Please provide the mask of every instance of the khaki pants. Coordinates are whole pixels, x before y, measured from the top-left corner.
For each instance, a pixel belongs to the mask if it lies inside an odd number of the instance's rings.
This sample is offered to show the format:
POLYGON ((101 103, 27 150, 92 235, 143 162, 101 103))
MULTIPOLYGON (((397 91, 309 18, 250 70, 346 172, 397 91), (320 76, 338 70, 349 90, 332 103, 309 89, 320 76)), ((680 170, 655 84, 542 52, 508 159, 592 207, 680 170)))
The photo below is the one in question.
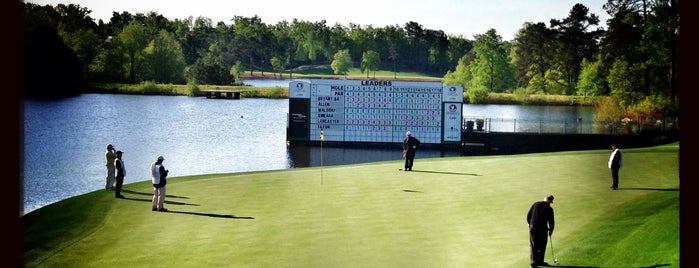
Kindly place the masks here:
POLYGON ((106 180, 105 189, 113 189, 115 186, 116 179, 115 178, 115 172, 116 170, 114 165, 106 165, 107 171, 106 176, 106 180))
POLYGON ((166 192, 166 187, 164 186, 159 188, 154 187, 154 193, 152 201, 152 208, 156 209, 160 209, 164 208, 164 203, 166 192))

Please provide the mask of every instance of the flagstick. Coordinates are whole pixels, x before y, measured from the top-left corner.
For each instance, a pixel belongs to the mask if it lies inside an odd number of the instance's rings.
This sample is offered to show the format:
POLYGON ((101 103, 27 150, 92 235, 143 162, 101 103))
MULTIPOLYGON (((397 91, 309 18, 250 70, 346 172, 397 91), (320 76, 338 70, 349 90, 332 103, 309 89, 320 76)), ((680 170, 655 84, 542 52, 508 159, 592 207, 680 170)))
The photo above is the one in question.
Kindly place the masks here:
POLYGON ((320 158, 321 176, 321 185, 323 185, 323 148, 324 134, 323 130, 321 130, 320 135, 320 141, 321 145, 320 152, 320 158))

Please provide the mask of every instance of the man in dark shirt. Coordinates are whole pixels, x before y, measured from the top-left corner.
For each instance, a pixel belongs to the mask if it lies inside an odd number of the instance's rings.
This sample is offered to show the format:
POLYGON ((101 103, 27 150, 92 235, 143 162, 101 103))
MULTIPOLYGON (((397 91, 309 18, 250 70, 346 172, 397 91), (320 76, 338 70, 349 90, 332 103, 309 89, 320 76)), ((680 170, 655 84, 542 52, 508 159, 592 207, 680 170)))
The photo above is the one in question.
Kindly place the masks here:
POLYGON ((612 152, 609 159, 608 163, 608 167, 611 169, 612 173, 612 185, 609 187, 613 190, 616 190, 618 188, 619 178, 619 169, 623 166, 622 153, 620 149, 618 148, 616 144, 612 144, 611 146, 612 152))
POLYGON ((123 159, 122 160, 123 152, 121 151, 117 151, 116 154, 116 160, 114 161, 115 171, 116 169, 115 176, 116 182, 115 193, 115 197, 118 198, 125 198, 121 193, 126 172, 125 165, 123 159))
POLYGON ((531 251, 530 256, 530 261, 531 267, 548 266, 548 263, 544 262, 546 247, 549 238, 552 234, 555 226, 554 213, 551 203, 553 203, 554 197, 548 194, 543 201, 538 201, 533 204, 532 205, 527 214, 527 222, 529 226, 530 238, 530 247, 531 251))
POLYGON ((411 132, 408 131, 402 145, 403 151, 403 155, 405 159, 404 171, 412 171, 413 164, 415 156, 417 146, 421 144, 420 140, 412 136, 411 132))

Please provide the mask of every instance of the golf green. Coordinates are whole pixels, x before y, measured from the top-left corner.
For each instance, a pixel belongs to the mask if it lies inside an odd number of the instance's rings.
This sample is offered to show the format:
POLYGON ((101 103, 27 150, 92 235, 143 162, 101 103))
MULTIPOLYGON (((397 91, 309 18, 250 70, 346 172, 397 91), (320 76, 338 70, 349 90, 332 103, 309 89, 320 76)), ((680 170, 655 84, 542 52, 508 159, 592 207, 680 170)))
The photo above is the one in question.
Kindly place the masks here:
POLYGON ((102 190, 63 200, 31 212, 21 218, 24 228, 24 261, 26 267, 395 267, 529 267, 529 242, 526 213, 532 203, 541 200, 549 193, 555 195, 556 228, 552 237, 554 244, 547 246, 546 261, 553 264, 554 253, 560 267, 679 267, 680 244, 679 211, 679 142, 648 148, 624 149, 624 165, 620 172, 619 190, 610 190, 611 174, 607 166, 610 150, 595 150, 513 155, 421 158, 418 151, 413 171, 402 171, 402 161, 389 161, 360 164, 228 174, 216 174, 170 178, 167 188, 166 212, 151 212, 152 187, 148 181, 125 185, 124 199, 114 199, 113 192, 102 190))

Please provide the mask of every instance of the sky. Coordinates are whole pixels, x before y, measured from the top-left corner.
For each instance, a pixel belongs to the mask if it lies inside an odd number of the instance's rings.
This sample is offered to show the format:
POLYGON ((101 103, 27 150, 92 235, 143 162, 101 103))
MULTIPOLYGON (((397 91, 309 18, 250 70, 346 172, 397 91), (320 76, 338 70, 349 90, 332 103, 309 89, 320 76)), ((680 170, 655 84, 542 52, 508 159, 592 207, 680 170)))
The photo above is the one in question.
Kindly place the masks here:
POLYGON ((228 25, 232 24, 232 19, 236 16, 249 17, 258 16, 264 24, 271 25, 281 21, 291 22, 294 18, 300 21, 317 22, 324 20, 329 27, 339 24, 345 26, 353 24, 378 28, 391 25, 401 27, 412 21, 422 25, 423 29, 442 30, 448 35, 459 36, 469 39, 493 29, 506 41, 511 41, 525 22, 543 22, 548 26, 551 19, 561 20, 567 17, 574 4, 580 3, 589 8, 590 12, 600 17, 600 26, 606 29, 606 22, 609 17, 602 7, 607 0, 428 0, 356 0, 352 1, 314 0, 245 0, 241 1, 221 0, 43 0, 22 0, 26 2, 41 5, 76 4, 91 10, 90 15, 97 23, 100 19, 107 23, 114 12, 121 13, 125 11, 134 15, 138 13, 146 14, 152 11, 164 16, 170 20, 203 17, 212 19, 213 23, 223 22, 228 25))

